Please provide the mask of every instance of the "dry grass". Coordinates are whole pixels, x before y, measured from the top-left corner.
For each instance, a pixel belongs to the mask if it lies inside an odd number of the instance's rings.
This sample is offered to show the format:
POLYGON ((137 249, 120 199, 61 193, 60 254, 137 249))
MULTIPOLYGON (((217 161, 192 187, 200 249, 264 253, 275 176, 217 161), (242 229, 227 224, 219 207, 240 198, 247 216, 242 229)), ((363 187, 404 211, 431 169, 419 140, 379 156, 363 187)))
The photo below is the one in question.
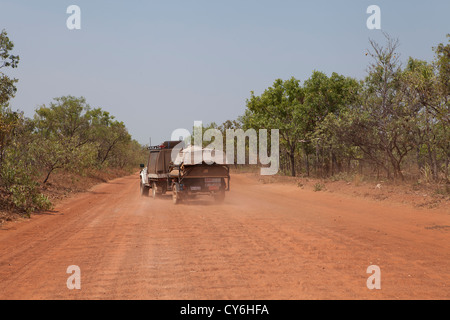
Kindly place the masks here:
POLYGON ((396 203, 408 204, 418 208, 437 209, 445 209, 450 207, 450 186, 445 184, 413 182, 388 181, 384 179, 377 180, 376 178, 364 176, 359 174, 351 175, 341 175, 323 179, 300 177, 292 177, 279 175, 271 176, 260 176, 258 172, 248 173, 254 176, 262 184, 278 183, 296 185, 299 189, 344 194, 352 196, 367 198, 378 201, 389 201, 396 203))
POLYGON ((97 170, 93 170, 83 175, 64 172, 57 172, 51 176, 48 182, 41 187, 41 191, 52 200, 65 198, 71 194, 85 191, 89 189, 93 186, 131 173, 129 171, 117 169, 109 169, 104 171, 97 170))
MULTIPOLYGON (((89 172, 82 175, 68 172, 61 172, 61 171, 53 173, 48 182, 40 187, 42 193, 54 204, 58 203, 60 201, 77 193, 83 192, 98 184, 106 182, 119 177, 128 175, 132 173, 130 170, 117 169, 111 168, 112 169, 100 170, 92 170, 89 172)), ((14 212, 7 208, 0 208, 0 225, 8 221, 14 221, 21 218, 25 218, 28 216, 18 212, 14 212)), ((1 189, 0 191, 0 197, 1 195, 1 189)))

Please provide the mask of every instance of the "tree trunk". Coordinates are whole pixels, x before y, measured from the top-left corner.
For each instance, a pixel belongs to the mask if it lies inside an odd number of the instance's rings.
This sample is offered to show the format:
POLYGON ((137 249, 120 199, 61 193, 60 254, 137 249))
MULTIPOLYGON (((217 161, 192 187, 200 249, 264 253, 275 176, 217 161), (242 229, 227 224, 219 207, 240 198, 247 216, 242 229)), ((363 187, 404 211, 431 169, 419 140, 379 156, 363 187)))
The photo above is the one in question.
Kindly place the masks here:
POLYGON ((404 177, 401 171, 401 167, 400 164, 401 160, 397 161, 393 161, 394 171, 394 176, 397 177, 395 178, 400 177, 401 180, 404 181, 404 177))
POLYGON ((294 177, 296 176, 295 163, 295 156, 294 152, 290 152, 289 154, 291 166, 291 176, 294 177))
POLYGON ((309 160, 309 156, 305 151, 305 164, 307 176, 308 178, 310 175, 310 169, 309 160))
POLYGON ((318 176, 319 162, 320 158, 319 160, 319 147, 317 142, 316 145, 316 155, 315 168, 315 172, 316 176, 318 176))
POLYGON ((46 184, 50 176, 54 169, 55 168, 51 168, 47 174, 47 175, 44 181, 43 180, 43 184, 46 184))
POLYGON ((423 162, 420 156, 420 147, 417 147, 416 150, 416 159, 419 172, 419 175, 424 166, 423 162))
POLYGON ((438 175, 439 171, 437 163, 437 159, 436 150, 433 150, 432 154, 433 166, 433 177, 434 181, 438 181, 439 176, 438 175))

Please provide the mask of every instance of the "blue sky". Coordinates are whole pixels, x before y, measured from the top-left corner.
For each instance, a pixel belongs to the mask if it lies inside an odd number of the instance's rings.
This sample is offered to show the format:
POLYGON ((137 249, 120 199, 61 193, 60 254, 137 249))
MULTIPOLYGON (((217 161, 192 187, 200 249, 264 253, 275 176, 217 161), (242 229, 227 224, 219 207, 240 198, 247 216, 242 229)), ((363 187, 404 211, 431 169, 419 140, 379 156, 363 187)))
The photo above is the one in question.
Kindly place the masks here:
POLYGON ((330 74, 334 72, 360 79, 364 77, 369 60, 365 55, 369 38, 383 43, 381 31, 366 29, 367 7, 374 4, 381 8, 381 29, 400 40, 400 51, 403 62, 410 56, 430 61, 433 57, 432 47, 446 40, 445 35, 450 32, 450 0, 412 1, 376 1, 354 0, 330 1, 253 1, 248 0, 208 1, 116 1, 46 0, 42 1, 0 0, 0 29, 6 29, 15 46, 14 54, 21 56, 19 68, 6 73, 19 79, 17 96, 11 101, 12 108, 21 110, 31 117, 37 106, 51 102, 53 98, 64 95, 84 96, 92 107, 100 107, 110 112, 125 123, 133 137, 142 143, 147 143, 150 136, 154 143, 169 139, 172 131, 177 128, 192 128, 194 120, 220 123, 228 119, 234 119, 244 113, 246 100, 252 90, 259 95, 278 78, 287 79, 293 76, 304 82, 315 69, 330 74), (81 8, 81 30, 67 30, 67 7, 74 4, 81 8))

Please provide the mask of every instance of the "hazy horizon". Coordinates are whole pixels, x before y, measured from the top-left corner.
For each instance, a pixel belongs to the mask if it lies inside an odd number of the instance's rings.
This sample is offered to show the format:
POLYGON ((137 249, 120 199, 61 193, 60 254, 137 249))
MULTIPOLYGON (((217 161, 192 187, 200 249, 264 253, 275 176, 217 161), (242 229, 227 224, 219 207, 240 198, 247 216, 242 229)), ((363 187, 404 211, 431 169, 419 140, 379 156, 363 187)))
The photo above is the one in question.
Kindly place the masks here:
POLYGON ((12 108, 22 110, 29 118, 39 105, 50 103, 53 98, 65 95, 83 96, 92 107, 100 107, 124 122, 133 138, 145 145, 151 136, 153 144, 170 139, 171 132, 178 128, 191 129, 195 120, 220 123, 235 119, 244 113, 246 99, 250 97, 250 91, 260 94, 278 78, 286 79, 293 76, 302 81, 307 80, 315 69, 329 75, 333 72, 360 79, 364 78, 370 58, 364 54, 369 47, 369 37, 383 44, 382 30, 399 39, 403 63, 409 56, 429 61, 433 59, 432 47, 446 40, 446 34, 450 32, 450 1, 433 1, 433 5, 417 1, 342 1, 338 3, 295 1, 238 1, 217 2, 205 1, 140 2, 72 1, 42 1, 38 2, 4 0, 0 6, 0 29, 5 29, 15 46, 12 53, 21 56, 18 69, 5 71, 9 75, 19 79, 17 96, 9 103, 12 108), (381 30, 370 30, 366 27, 367 7, 373 3, 381 7, 381 30), (69 30, 66 26, 67 6, 77 4, 81 9, 81 30, 69 30))

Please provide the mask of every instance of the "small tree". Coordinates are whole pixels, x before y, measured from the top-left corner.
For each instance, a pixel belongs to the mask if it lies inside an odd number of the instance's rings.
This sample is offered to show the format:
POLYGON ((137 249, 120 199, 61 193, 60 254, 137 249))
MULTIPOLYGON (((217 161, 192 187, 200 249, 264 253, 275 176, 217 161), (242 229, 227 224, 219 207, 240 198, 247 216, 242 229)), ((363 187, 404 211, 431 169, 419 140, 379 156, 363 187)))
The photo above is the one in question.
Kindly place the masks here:
POLYGON ((291 165, 291 175, 296 177, 295 161, 295 157, 299 140, 301 139, 305 131, 304 122, 302 122, 302 106, 304 98, 304 92, 300 85, 300 81, 293 77, 285 81, 278 79, 274 82, 273 86, 265 90, 261 96, 256 96, 252 90, 251 97, 247 101, 247 109, 243 119, 245 129, 252 128, 256 130, 261 129, 279 129, 282 144, 288 153, 291 165))

